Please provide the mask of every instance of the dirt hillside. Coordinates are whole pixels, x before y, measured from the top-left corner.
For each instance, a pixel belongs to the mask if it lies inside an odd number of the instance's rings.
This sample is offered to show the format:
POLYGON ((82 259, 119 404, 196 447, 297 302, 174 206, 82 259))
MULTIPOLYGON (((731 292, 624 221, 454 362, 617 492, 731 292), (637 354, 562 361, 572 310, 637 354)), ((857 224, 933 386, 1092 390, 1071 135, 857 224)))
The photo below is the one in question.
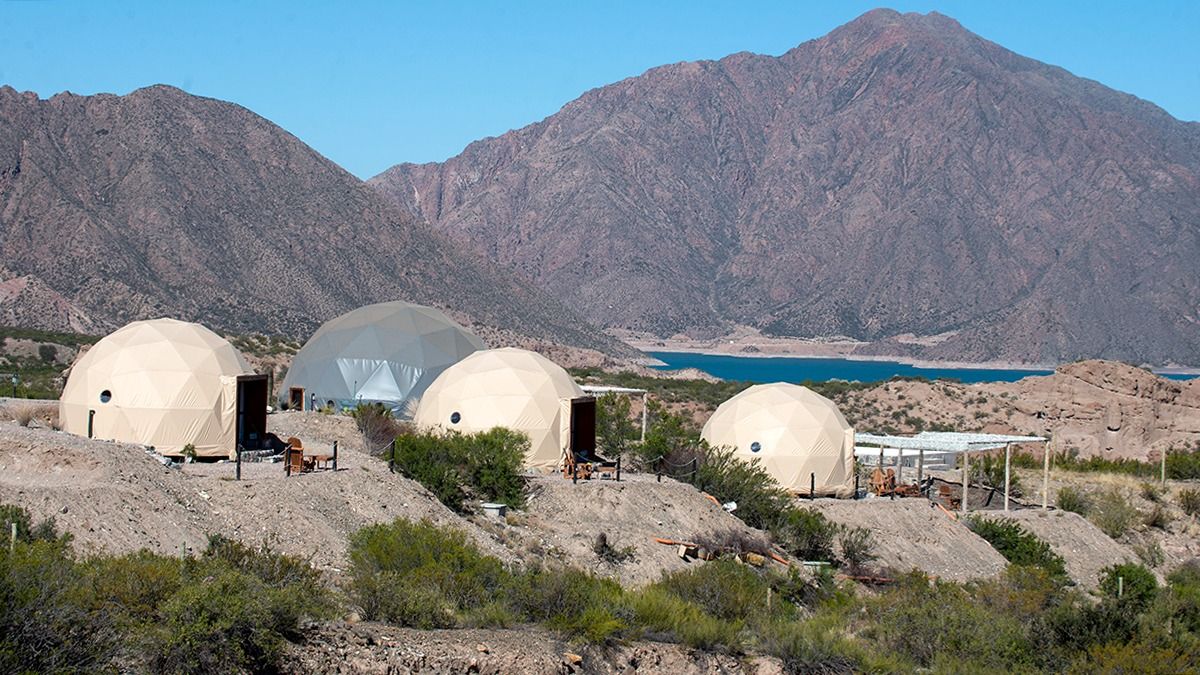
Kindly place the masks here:
POLYGON ((1111 539, 1093 524, 1078 514, 1056 510, 1024 509, 1003 514, 992 512, 985 514, 990 518, 1010 518, 1017 521, 1030 532, 1050 545, 1053 551, 1064 559, 1068 574, 1080 587, 1090 590, 1098 586, 1101 569, 1111 565, 1128 562, 1140 562, 1134 552, 1128 547, 1111 539))

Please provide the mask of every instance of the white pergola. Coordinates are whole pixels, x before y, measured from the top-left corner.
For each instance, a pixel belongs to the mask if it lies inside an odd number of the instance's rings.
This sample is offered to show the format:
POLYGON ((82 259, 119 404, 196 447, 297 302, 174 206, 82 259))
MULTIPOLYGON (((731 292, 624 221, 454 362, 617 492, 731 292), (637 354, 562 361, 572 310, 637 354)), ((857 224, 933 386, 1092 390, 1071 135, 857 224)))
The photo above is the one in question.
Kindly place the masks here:
MULTIPOLYGON (((856 444, 874 447, 862 448, 862 456, 872 456, 878 453, 881 466, 883 456, 896 456, 898 464, 904 456, 918 456, 918 484, 923 478, 924 455, 927 451, 933 454, 962 454, 962 491, 961 510, 968 513, 969 453, 1005 448, 1004 510, 1008 512, 1010 501, 1011 462, 1011 448, 1013 444, 1034 443, 1047 443, 1048 439, 1038 436, 1023 436, 995 434, 926 431, 913 436, 898 436, 863 433, 855 435, 856 444)), ((1043 510, 1048 507, 1049 455, 1048 447, 1044 455, 1043 498, 1043 510)), ((855 456, 860 456, 860 449, 856 447, 855 456)))
POLYGON ((601 395, 610 393, 615 394, 622 394, 640 396, 642 400, 641 431, 641 440, 644 444, 647 430, 648 418, 647 408, 648 398, 648 391, 644 389, 612 386, 580 384, 580 388, 587 394, 592 395, 601 395))

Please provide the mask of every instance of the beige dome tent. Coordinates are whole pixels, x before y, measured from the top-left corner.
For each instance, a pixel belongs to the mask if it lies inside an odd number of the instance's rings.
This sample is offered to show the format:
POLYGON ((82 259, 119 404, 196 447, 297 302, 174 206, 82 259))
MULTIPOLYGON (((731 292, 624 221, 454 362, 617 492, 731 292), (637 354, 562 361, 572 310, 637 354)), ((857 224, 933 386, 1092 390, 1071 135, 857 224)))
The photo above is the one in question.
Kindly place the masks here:
POLYGON ((804 387, 785 382, 752 386, 721 404, 705 424, 701 437, 711 445, 735 448, 737 457, 749 460, 757 458, 765 470, 787 490, 800 494, 810 494, 810 480, 815 480, 814 495, 847 497, 852 495, 854 479, 854 432, 836 406, 829 400, 804 387))
POLYGON ((193 445, 197 456, 234 456, 239 441, 246 447, 265 435, 267 391, 266 376, 255 375, 240 353, 227 341, 201 325, 169 319, 132 322, 97 342, 73 367, 60 400, 60 418, 66 432, 97 438, 149 445, 163 455, 182 455, 186 445, 193 445))
POLYGON ((544 471, 560 468, 565 453, 572 448, 594 450, 595 426, 595 400, 587 396, 564 369, 539 354, 521 349, 505 348, 475 352, 447 369, 428 387, 418 405, 414 421, 420 428, 451 430, 472 433, 503 427, 523 432, 529 437, 531 445, 526 461, 526 467, 544 471))

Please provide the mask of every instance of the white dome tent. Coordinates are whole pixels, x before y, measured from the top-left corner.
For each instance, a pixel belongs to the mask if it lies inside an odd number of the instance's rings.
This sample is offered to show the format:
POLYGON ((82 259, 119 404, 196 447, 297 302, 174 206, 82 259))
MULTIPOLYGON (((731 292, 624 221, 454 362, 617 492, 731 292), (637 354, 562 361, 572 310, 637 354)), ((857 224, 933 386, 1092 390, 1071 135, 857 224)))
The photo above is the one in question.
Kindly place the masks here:
POLYGON ((283 384, 286 399, 294 409, 307 409, 332 404, 336 407, 351 407, 362 401, 383 403, 403 418, 410 416, 415 402, 444 369, 485 346, 480 339, 436 309, 403 302, 387 302, 362 307, 330 320, 319 328, 294 358, 283 384))
POLYGON ((420 428, 450 430, 472 433, 503 427, 525 433, 529 438, 531 446, 526 458, 526 467, 541 471, 551 471, 561 468, 566 451, 594 450, 595 428, 595 399, 586 395, 563 368, 538 353, 512 348, 476 352, 444 371, 428 388, 417 409, 415 421, 420 428))
POLYGON ((66 432, 97 438, 149 445, 163 455, 183 455, 185 446, 192 445, 198 457, 234 457, 238 443, 258 442, 266 432, 267 376, 255 375, 243 357, 229 342, 201 325, 169 319, 133 322, 102 339, 74 364, 60 400, 60 418, 66 432))
POLYGON ((765 470, 784 488, 794 493, 807 495, 811 493, 816 496, 850 497, 854 489, 854 431, 831 401, 802 386, 786 383, 754 385, 721 404, 705 424, 701 437, 711 445, 735 448, 735 457, 750 461, 757 458, 765 470))

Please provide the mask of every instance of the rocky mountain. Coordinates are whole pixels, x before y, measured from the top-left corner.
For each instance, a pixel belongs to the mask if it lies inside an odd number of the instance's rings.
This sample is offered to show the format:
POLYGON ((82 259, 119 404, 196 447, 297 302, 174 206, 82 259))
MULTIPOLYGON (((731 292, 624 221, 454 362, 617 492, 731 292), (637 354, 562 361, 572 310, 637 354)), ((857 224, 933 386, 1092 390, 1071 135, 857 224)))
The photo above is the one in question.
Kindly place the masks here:
POLYGON ((229 331, 275 333, 304 338, 321 321, 362 304, 396 298, 440 306, 464 320, 559 343, 610 350, 622 348, 547 295, 490 266, 451 243, 279 127, 241 107, 157 85, 124 96, 60 94, 48 99, 2 87, 0 94, 0 320, 39 328, 102 331, 135 319, 163 315, 198 321, 229 331))
POLYGON ((965 30, 949 17, 877 10, 778 57, 741 53, 716 61, 672 64, 587 93, 539 123, 473 144, 444 164, 399 164, 371 181, 399 205, 608 326, 658 334, 721 335, 740 325, 787 337, 850 337, 873 343, 863 351, 936 359, 1047 362, 1099 357, 1154 363, 1200 363, 1200 124, 1181 122, 1149 103, 1004 49, 965 30))

